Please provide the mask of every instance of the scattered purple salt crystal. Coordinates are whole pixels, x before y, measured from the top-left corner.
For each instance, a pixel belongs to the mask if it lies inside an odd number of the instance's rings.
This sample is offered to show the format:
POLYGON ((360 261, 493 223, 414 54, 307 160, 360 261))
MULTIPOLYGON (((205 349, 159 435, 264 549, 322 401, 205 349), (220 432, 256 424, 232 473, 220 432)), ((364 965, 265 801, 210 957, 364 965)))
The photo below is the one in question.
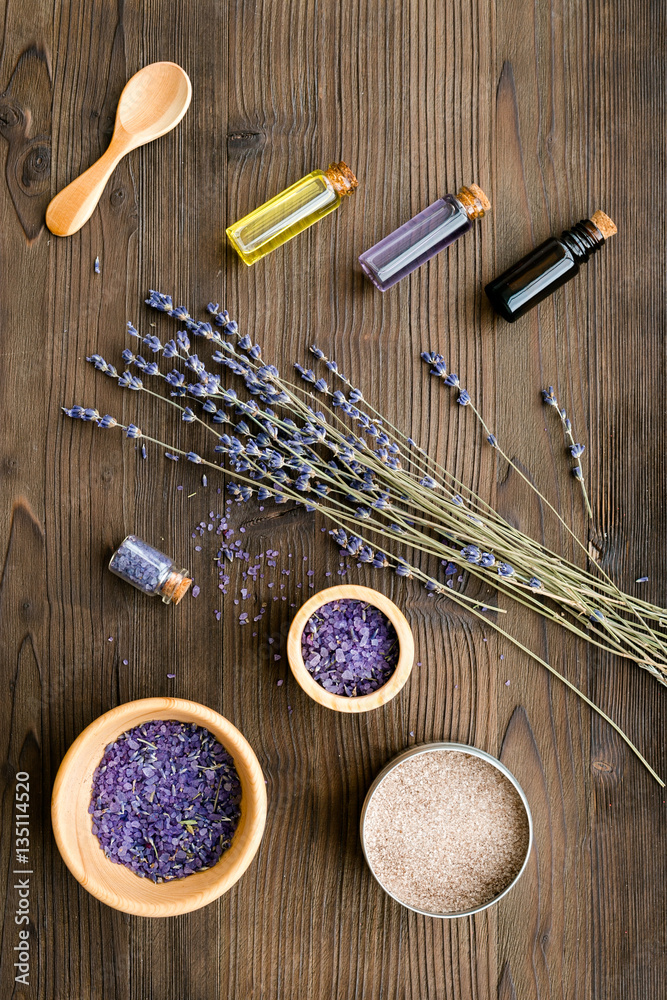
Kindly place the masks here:
POLYGON ((305 665, 315 680, 331 693, 351 697, 369 694, 385 684, 394 671, 398 661, 399 643, 394 626, 382 612, 371 604, 351 599, 345 599, 326 603, 314 613, 305 625, 302 637, 302 653, 305 665))
POLYGON ((101 272, 100 259, 97 255, 94 261, 94 273, 96 274, 100 274, 101 272))
POLYGON ((282 686, 284 682, 283 679, 278 679, 277 684, 278 687, 282 686))
POLYGON ((500 659, 501 661, 505 659, 504 654, 500 654, 500 659))
POLYGON ((635 580, 636 583, 643 583, 648 582, 649 578, 648 576, 643 576, 635 580))
POLYGON ((202 475, 202 485, 203 487, 207 487, 208 486, 208 482, 206 474, 202 475))
POLYGON ((123 665, 127 665, 129 664, 129 660, 127 659, 123 659, 123 665))
POLYGON ((174 721, 154 720, 127 731, 107 746, 93 777, 92 795, 89 811, 92 817, 92 829, 109 860, 155 882, 165 882, 211 868, 230 845, 240 817, 241 786, 232 757, 209 731, 194 724, 174 721))
POLYGON ((113 636, 109 636, 108 638, 108 642, 113 642, 113 636))
POLYGON ((510 686, 510 681, 509 679, 505 682, 505 686, 510 686))
POLYGON ((195 598, 199 596, 200 592, 200 588, 198 585, 194 585, 192 589, 192 597, 195 598))
POLYGON ((169 673, 166 675, 168 679, 173 679, 177 676, 173 673, 169 673))

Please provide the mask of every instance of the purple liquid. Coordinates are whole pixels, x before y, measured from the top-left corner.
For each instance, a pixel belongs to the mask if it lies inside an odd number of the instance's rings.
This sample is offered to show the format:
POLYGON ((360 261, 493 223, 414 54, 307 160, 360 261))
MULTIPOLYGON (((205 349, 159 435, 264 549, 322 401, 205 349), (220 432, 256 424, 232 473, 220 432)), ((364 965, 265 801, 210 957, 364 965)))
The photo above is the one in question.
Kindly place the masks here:
POLYGON ((427 261, 471 229, 472 224, 463 206, 454 195, 448 195, 435 202, 361 255, 359 259, 362 268, 370 280, 383 292, 427 261))

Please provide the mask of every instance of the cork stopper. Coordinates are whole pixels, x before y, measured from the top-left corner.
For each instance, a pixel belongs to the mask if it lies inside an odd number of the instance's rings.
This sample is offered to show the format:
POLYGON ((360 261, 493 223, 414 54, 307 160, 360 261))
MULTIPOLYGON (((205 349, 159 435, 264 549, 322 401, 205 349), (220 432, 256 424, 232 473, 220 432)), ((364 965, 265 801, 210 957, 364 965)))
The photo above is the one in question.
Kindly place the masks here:
POLYGON ((341 161, 337 163, 330 163, 324 175, 329 179, 336 192, 342 197, 351 194, 353 190, 357 188, 358 184, 357 178, 347 164, 341 161))
POLYGON ((485 213, 489 211, 491 207, 490 201, 482 190, 475 184, 471 184, 461 188, 457 195, 457 197, 465 209, 468 216, 471 220, 479 219, 483 217, 485 213))
POLYGON ((617 228, 613 221, 603 212, 601 210, 597 210, 592 216, 590 221, 593 223, 600 232, 605 240, 617 233, 617 228))
POLYGON ((160 592, 165 603, 172 603, 176 605, 180 602, 192 583, 192 579, 187 576, 185 570, 180 573, 174 572, 170 573, 160 592))

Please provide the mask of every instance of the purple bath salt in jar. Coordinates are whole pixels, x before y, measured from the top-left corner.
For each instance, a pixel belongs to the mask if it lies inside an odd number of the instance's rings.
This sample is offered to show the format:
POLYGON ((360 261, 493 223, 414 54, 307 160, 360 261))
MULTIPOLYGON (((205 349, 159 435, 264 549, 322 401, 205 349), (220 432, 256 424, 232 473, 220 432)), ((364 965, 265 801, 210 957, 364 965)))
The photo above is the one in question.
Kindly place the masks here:
POLYGON ((385 291, 470 230, 474 219, 481 219, 490 208, 490 203, 484 192, 476 185, 472 184, 461 189, 456 196, 448 195, 438 200, 361 255, 359 261, 364 272, 380 291, 385 291))
POLYGON ((113 554, 109 563, 111 572, 149 596, 160 596, 165 604, 178 604, 192 583, 192 579, 184 568, 179 570, 170 558, 134 535, 128 535, 113 554))

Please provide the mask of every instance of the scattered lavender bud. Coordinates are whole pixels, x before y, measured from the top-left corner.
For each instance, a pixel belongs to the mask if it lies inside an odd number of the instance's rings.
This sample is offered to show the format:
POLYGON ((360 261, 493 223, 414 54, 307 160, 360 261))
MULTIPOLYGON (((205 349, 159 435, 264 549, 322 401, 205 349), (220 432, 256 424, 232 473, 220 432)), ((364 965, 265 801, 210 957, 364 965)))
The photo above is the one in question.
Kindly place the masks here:
POLYGON ((644 576, 639 578, 634 582, 639 583, 643 583, 648 582, 649 578, 648 576, 644 576))
POLYGON ((101 270, 100 261, 99 255, 98 257, 97 255, 94 261, 94 273, 96 274, 100 274, 101 270))

